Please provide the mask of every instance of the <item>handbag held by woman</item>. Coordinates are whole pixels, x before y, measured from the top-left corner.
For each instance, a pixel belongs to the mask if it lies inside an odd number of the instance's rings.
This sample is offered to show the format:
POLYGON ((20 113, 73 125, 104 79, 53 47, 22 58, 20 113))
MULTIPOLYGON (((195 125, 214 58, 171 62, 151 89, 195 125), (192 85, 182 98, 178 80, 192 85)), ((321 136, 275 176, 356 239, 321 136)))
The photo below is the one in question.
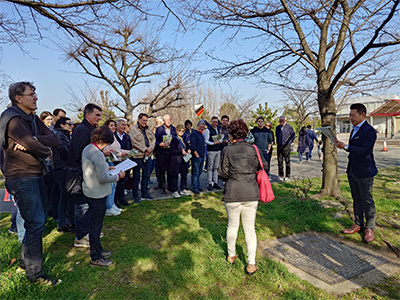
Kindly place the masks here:
POLYGON ((257 145, 253 145, 256 151, 257 155, 261 168, 261 170, 257 171, 257 182, 259 186, 260 196, 260 201, 267 203, 271 201, 275 198, 269 178, 269 177, 265 171, 259 152, 257 145))

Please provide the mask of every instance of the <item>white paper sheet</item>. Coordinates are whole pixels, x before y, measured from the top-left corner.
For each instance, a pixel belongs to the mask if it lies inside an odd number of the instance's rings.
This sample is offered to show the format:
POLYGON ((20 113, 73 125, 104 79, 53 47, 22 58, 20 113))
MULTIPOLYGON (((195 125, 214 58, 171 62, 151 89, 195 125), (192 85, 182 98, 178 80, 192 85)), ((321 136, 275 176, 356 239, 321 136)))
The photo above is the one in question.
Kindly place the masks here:
POLYGON ((129 159, 127 159, 115 166, 115 169, 110 170, 109 173, 112 175, 117 175, 122 169, 122 171, 126 171, 130 169, 131 169, 137 165, 136 163, 129 159))
POLYGON ((332 130, 331 126, 326 126, 324 127, 316 128, 316 129, 321 131, 321 133, 323 133, 334 145, 334 140, 336 137, 332 130))

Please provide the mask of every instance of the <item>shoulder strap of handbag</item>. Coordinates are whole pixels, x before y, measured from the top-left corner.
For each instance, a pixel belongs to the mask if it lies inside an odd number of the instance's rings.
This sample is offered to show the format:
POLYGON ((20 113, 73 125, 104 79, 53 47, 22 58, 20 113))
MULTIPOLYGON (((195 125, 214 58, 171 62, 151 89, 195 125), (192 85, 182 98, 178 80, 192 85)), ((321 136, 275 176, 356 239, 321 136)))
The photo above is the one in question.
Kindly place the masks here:
POLYGON ((257 155, 258 159, 262 169, 264 169, 264 167, 260 156, 259 151, 257 146, 253 144, 254 149, 255 148, 257 155))

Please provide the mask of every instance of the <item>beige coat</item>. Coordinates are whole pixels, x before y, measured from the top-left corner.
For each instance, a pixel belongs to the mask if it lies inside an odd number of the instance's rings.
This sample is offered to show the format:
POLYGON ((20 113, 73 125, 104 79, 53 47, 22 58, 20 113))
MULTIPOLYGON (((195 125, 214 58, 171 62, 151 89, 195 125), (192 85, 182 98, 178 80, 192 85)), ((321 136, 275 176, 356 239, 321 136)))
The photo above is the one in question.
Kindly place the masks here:
MULTIPOLYGON (((129 135, 131 139, 132 147, 133 149, 137 149, 138 153, 133 157, 135 158, 142 158, 144 157, 144 153, 147 147, 146 148, 144 136, 142 132, 139 127, 139 123, 137 123, 131 127, 129 131, 129 135)), ((147 126, 145 130, 146 135, 149 141, 149 147, 153 149, 154 152, 155 144, 155 136, 151 129, 147 126)))

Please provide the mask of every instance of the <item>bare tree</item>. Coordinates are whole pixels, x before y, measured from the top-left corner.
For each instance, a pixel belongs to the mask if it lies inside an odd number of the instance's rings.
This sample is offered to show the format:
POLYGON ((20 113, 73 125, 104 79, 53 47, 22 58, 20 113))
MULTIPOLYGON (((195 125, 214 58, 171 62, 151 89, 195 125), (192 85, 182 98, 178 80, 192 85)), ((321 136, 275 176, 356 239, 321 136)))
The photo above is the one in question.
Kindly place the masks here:
POLYGON ((118 117, 115 112, 115 107, 114 102, 116 101, 109 97, 109 92, 102 90, 100 86, 96 87, 89 86, 87 82, 85 82, 85 88, 78 88, 78 90, 71 88, 73 87, 68 86, 68 92, 71 96, 71 103, 66 107, 73 111, 78 113, 77 119, 83 120, 83 115, 84 107, 89 103, 94 103, 102 108, 102 117, 101 124, 105 122, 108 119, 115 119, 118 117))
MULTIPOLYGON (((163 109, 174 105, 179 99, 179 93, 187 79, 182 67, 175 67, 177 61, 182 58, 178 51, 165 44, 161 44, 157 35, 145 20, 139 20, 134 23, 128 23, 121 20, 116 20, 117 27, 111 27, 108 33, 103 39, 102 46, 88 42, 78 43, 71 41, 71 47, 66 50, 68 59, 77 63, 84 71, 88 75, 106 82, 122 101, 115 103, 116 108, 120 110, 128 121, 132 121, 133 111, 140 106, 147 106, 148 112, 152 114, 163 109), (134 99, 133 89, 140 86, 150 86, 149 91, 144 98, 134 99)), ((102 36, 92 37, 99 40, 102 36)))
POLYGON ((309 90, 293 89, 288 89, 283 91, 285 97, 284 101, 288 104, 289 110, 295 117, 299 124, 300 128, 306 125, 305 123, 308 118, 317 114, 318 113, 317 102, 317 96, 316 92, 310 89, 309 90))
POLYGON ((252 117, 252 112, 251 112, 254 108, 256 104, 260 102, 260 95, 256 94, 247 98, 241 94, 237 90, 230 93, 223 93, 222 98, 225 104, 231 104, 220 108, 219 116, 221 117, 222 115, 227 114, 232 120, 240 118, 244 120, 247 124, 251 121, 252 117), (229 110, 232 110, 232 114, 229 116, 229 110))
POLYGON ((177 16, 169 7, 166 1, 160 0, 159 4, 164 8, 163 13, 166 12, 166 16, 159 15, 160 9, 156 9, 154 5, 149 6, 147 1, 133 0, 74 0, 62 1, 40 0, 2 0, 1 5, 7 8, 0 12, 0 43, 12 43, 16 44, 24 51, 23 44, 28 41, 42 39, 42 34, 50 28, 48 21, 72 36, 96 45, 100 47, 105 46, 100 42, 93 38, 93 31, 101 32, 110 25, 110 16, 114 16, 111 19, 120 14, 140 13, 145 14, 150 17, 156 17, 162 19, 170 14, 177 18, 177 16))
MULTIPOLYGON (((240 42, 246 48, 246 54, 242 55, 236 53, 233 59, 229 60, 224 52, 224 58, 215 57, 212 52, 208 53, 221 63, 220 67, 211 70, 219 77, 257 77, 261 83, 293 88, 296 83, 313 80, 317 88, 317 98, 322 125, 335 127, 336 104, 335 95, 366 88, 374 89, 395 84, 398 79, 392 68, 398 69, 400 36, 398 28, 399 20, 399 0, 331 0, 309 1, 287 0, 269 0, 261 2, 242 0, 192 0, 183 2, 182 11, 187 17, 208 25, 208 36, 220 29, 224 31, 228 43, 240 42), (226 31, 232 28, 232 34, 226 31)), ((337 171, 337 155, 336 146, 325 140, 323 178, 321 194, 337 197, 341 196, 337 171)))

